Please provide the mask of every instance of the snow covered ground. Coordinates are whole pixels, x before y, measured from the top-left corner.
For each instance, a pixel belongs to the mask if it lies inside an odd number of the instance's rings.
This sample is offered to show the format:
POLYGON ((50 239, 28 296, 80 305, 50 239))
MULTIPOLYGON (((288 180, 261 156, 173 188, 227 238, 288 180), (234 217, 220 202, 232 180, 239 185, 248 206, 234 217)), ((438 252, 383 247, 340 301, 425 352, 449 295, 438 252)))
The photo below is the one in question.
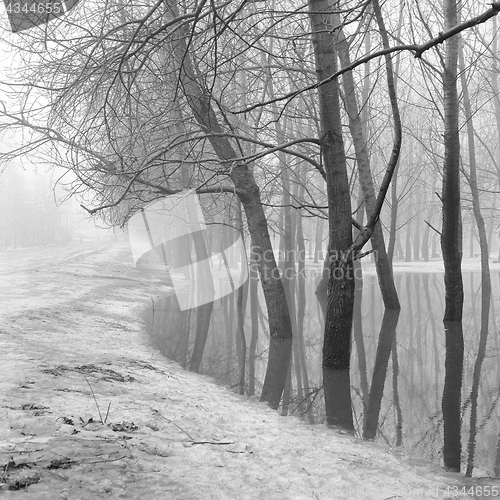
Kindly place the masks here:
POLYGON ((190 373, 164 358, 152 348, 141 323, 141 311, 168 288, 160 274, 135 269, 125 243, 110 245, 72 245, 0 253, 0 498, 29 499, 203 499, 335 499, 490 498, 499 483, 491 479, 472 481, 417 460, 321 426, 311 426, 293 417, 283 418, 263 404, 234 394, 203 376, 190 373))

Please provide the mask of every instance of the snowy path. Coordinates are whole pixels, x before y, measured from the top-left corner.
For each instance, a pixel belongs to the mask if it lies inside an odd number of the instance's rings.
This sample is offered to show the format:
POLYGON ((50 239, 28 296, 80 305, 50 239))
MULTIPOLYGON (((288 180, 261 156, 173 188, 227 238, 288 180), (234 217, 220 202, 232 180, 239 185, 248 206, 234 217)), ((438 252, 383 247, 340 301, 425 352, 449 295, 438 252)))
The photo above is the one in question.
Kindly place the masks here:
MULTIPOLYGON (((234 394, 202 376, 189 373, 160 356, 149 345, 139 320, 142 307, 167 289, 160 277, 135 270, 124 245, 118 244, 111 247, 73 246, 0 253, 0 498, 45 499, 214 499, 320 499, 459 498, 458 485, 495 485, 491 480, 472 482, 382 448, 333 431, 322 426, 310 426, 294 418, 283 418, 262 404, 234 394)), ((482 497, 463 494, 461 498, 482 497)))

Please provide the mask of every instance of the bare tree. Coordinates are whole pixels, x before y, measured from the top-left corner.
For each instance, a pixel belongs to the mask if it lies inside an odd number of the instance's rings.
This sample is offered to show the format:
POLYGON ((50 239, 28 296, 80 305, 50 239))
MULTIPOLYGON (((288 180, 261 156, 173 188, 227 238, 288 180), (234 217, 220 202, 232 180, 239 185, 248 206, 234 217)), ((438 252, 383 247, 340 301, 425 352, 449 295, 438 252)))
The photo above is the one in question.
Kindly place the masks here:
POLYGON ((21 147, 3 157, 35 152, 74 173, 67 187, 80 197, 91 214, 99 214, 111 224, 123 224, 129 216, 149 202, 191 186, 221 209, 226 209, 235 194, 243 206, 268 310, 270 337, 269 363, 261 398, 275 408, 279 405, 289 370, 292 328, 285 292, 271 244, 269 217, 277 200, 290 208, 324 214, 322 191, 324 178, 328 196, 330 277, 323 362, 325 369, 344 369, 349 366, 353 299, 352 264, 377 229, 389 183, 398 163, 401 134, 391 55, 406 51, 421 59, 426 52, 444 42, 448 45, 444 77, 446 154, 443 199, 444 209, 442 245, 446 264, 447 303, 446 321, 461 320, 460 290, 459 217, 460 213, 458 155, 455 35, 495 16, 500 9, 499 2, 479 16, 458 25, 453 15, 455 4, 446 0, 448 19, 445 31, 421 44, 390 40, 379 2, 371 2, 383 48, 367 53, 345 50, 341 69, 337 67, 338 38, 332 34, 339 25, 346 34, 353 18, 366 15, 365 1, 342 10, 339 1, 310 0, 308 13, 300 2, 178 2, 173 0, 145 4, 108 0, 103 7, 81 2, 65 19, 24 34, 16 42, 27 63, 20 79, 9 86, 18 101, 18 112, 5 104, 1 112, 7 124, 28 130, 32 137, 21 147), (393 129, 384 135, 383 144, 390 153, 377 167, 384 172, 376 198, 366 203, 368 219, 364 226, 356 223, 358 232, 352 240, 351 171, 344 147, 349 140, 342 128, 338 78, 376 58, 384 58, 393 129), (293 190, 294 168, 302 162, 312 185, 300 181, 305 189, 293 190), (64 29, 70 30, 79 43, 67 45, 64 29), (313 30, 313 50, 311 46, 309 19, 313 30), (319 138, 309 137, 320 127, 319 138), (277 168, 280 153, 282 178, 277 168), (315 107, 315 96, 319 95, 319 107, 315 107), (282 127, 286 117, 291 126, 282 127))

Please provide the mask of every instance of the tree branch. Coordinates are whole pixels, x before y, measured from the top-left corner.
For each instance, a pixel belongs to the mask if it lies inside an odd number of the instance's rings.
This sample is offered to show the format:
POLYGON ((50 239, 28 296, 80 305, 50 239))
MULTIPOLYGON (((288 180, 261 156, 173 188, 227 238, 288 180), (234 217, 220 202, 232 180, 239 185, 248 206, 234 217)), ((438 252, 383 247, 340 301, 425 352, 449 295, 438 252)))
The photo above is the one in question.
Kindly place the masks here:
POLYGON ((489 9, 482 14, 476 17, 455 26, 451 29, 441 33, 436 37, 423 44, 404 44, 385 48, 367 55, 361 58, 349 65, 339 70, 320 82, 310 85, 299 90, 288 93, 276 98, 257 104, 251 106, 239 111, 233 111, 234 114, 241 114, 249 112, 257 108, 285 100, 291 100, 305 92, 316 89, 324 85, 337 78, 343 74, 354 69, 359 66, 379 57, 386 56, 395 52, 409 51, 413 53, 416 58, 421 58, 424 53, 434 47, 441 44, 448 39, 465 30, 486 22, 500 12, 500 2, 494 2, 489 9))
POLYGON ((442 233, 430 224, 428 221, 424 220, 425 223, 438 234, 441 236, 442 236, 442 233))
MULTIPOLYGON (((377 222, 389 187, 399 159, 402 141, 402 128, 394 77, 394 71, 390 54, 385 54, 386 68, 387 87, 391 105, 394 125, 394 142, 391 154, 385 174, 372 212, 369 216, 367 224, 359 233, 346 255, 347 256, 352 253, 355 257, 370 238, 377 222)), ((378 0, 372 0, 374 12, 382 39, 384 47, 388 48, 389 44, 388 35, 383 18, 379 2, 378 0)))
MULTIPOLYGON (((137 172, 131 180, 120 197, 112 203, 104 204, 94 208, 89 208, 81 204, 80 206, 91 215, 108 208, 112 208, 118 206, 126 196, 134 182, 140 182, 147 185, 153 189, 155 189, 160 193, 166 196, 181 193, 184 189, 173 190, 147 181, 139 181, 137 178, 141 172, 137 172)), ((216 187, 205 187, 195 188, 195 192, 198 194, 213 194, 230 193, 236 195, 238 194, 236 188, 229 186, 218 186, 216 187)))

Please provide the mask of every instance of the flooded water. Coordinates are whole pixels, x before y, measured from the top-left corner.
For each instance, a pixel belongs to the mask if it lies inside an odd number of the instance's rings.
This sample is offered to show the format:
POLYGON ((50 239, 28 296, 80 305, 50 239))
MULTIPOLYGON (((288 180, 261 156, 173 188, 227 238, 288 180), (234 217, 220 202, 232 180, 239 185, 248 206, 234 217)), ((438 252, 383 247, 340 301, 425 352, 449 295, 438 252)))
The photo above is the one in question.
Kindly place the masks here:
MULTIPOLYGON (((442 274, 416 273, 403 273, 395 276, 402 307, 392 344, 384 362, 386 367, 385 382, 377 426, 377 440, 392 446, 399 446, 439 463, 442 462, 444 421, 442 404, 445 375, 445 333, 442 321, 444 310, 444 287, 442 274)), ((486 353, 479 372, 475 374, 478 379, 478 397, 472 393, 474 373, 479 347, 481 294, 480 287, 480 273, 464 273, 465 296, 463 330, 464 340, 464 360, 462 377, 461 414, 462 470, 466 470, 466 462, 473 459, 474 475, 500 476, 500 409, 498 403, 500 392, 499 333, 494 314, 500 311, 498 279, 495 275, 490 325, 486 353), (471 414, 477 412, 476 432, 471 443, 471 414)), ((382 324, 383 307, 375 276, 365 277, 361 311, 362 317, 364 357, 357 341, 353 350, 352 369, 353 403, 359 415, 365 418, 363 401, 369 400, 375 384, 380 383, 374 374, 380 328, 382 324)))
MULTIPOLYGON (((395 279, 402 307, 400 314, 385 312, 375 275, 364 273, 362 286, 358 287, 354 323, 350 378, 355 433, 391 447, 399 447, 417 456, 442 464, 444 418, 442 404, 445 379, 445 332, 442 320, 444 308, 443 273, 396 272, 395 279)), ((486 350, 479 358, 481 292, 479 272, 464 272, 465 299, 463 329, 465 345, 459 418, 455 426, 461 425, 461 436, 452 435, 452 441, 461 445, 461 470, 476 476, 500 477, 500 315, 500 272, 492 273, 493 294, 486 350)), ((245 295, 245 343, 238 333, 236 309, 236 293, 215 302, 200 371, 237 390, 239 386, 243 349, 246 353, 244 393, 258 394, 264 378, 269 337, 262 297, 252 308, 252 301, 245 295)), ((323 323, 322 313, 314 293, 319 269, 309 264, 305 298, 306 309, 303 322, 303 337, 296 335, 289 391, 285 391, 282 413, 300 416, 318 425, 326 422, 321 362, 323 323)), ((196 335, 196 310, 180 311, 174 295, 157 298, 145 319, 149 333, 162 353, 188 369, 196 335)), ((456 371, 452 360, 447 373, 456 371)))

